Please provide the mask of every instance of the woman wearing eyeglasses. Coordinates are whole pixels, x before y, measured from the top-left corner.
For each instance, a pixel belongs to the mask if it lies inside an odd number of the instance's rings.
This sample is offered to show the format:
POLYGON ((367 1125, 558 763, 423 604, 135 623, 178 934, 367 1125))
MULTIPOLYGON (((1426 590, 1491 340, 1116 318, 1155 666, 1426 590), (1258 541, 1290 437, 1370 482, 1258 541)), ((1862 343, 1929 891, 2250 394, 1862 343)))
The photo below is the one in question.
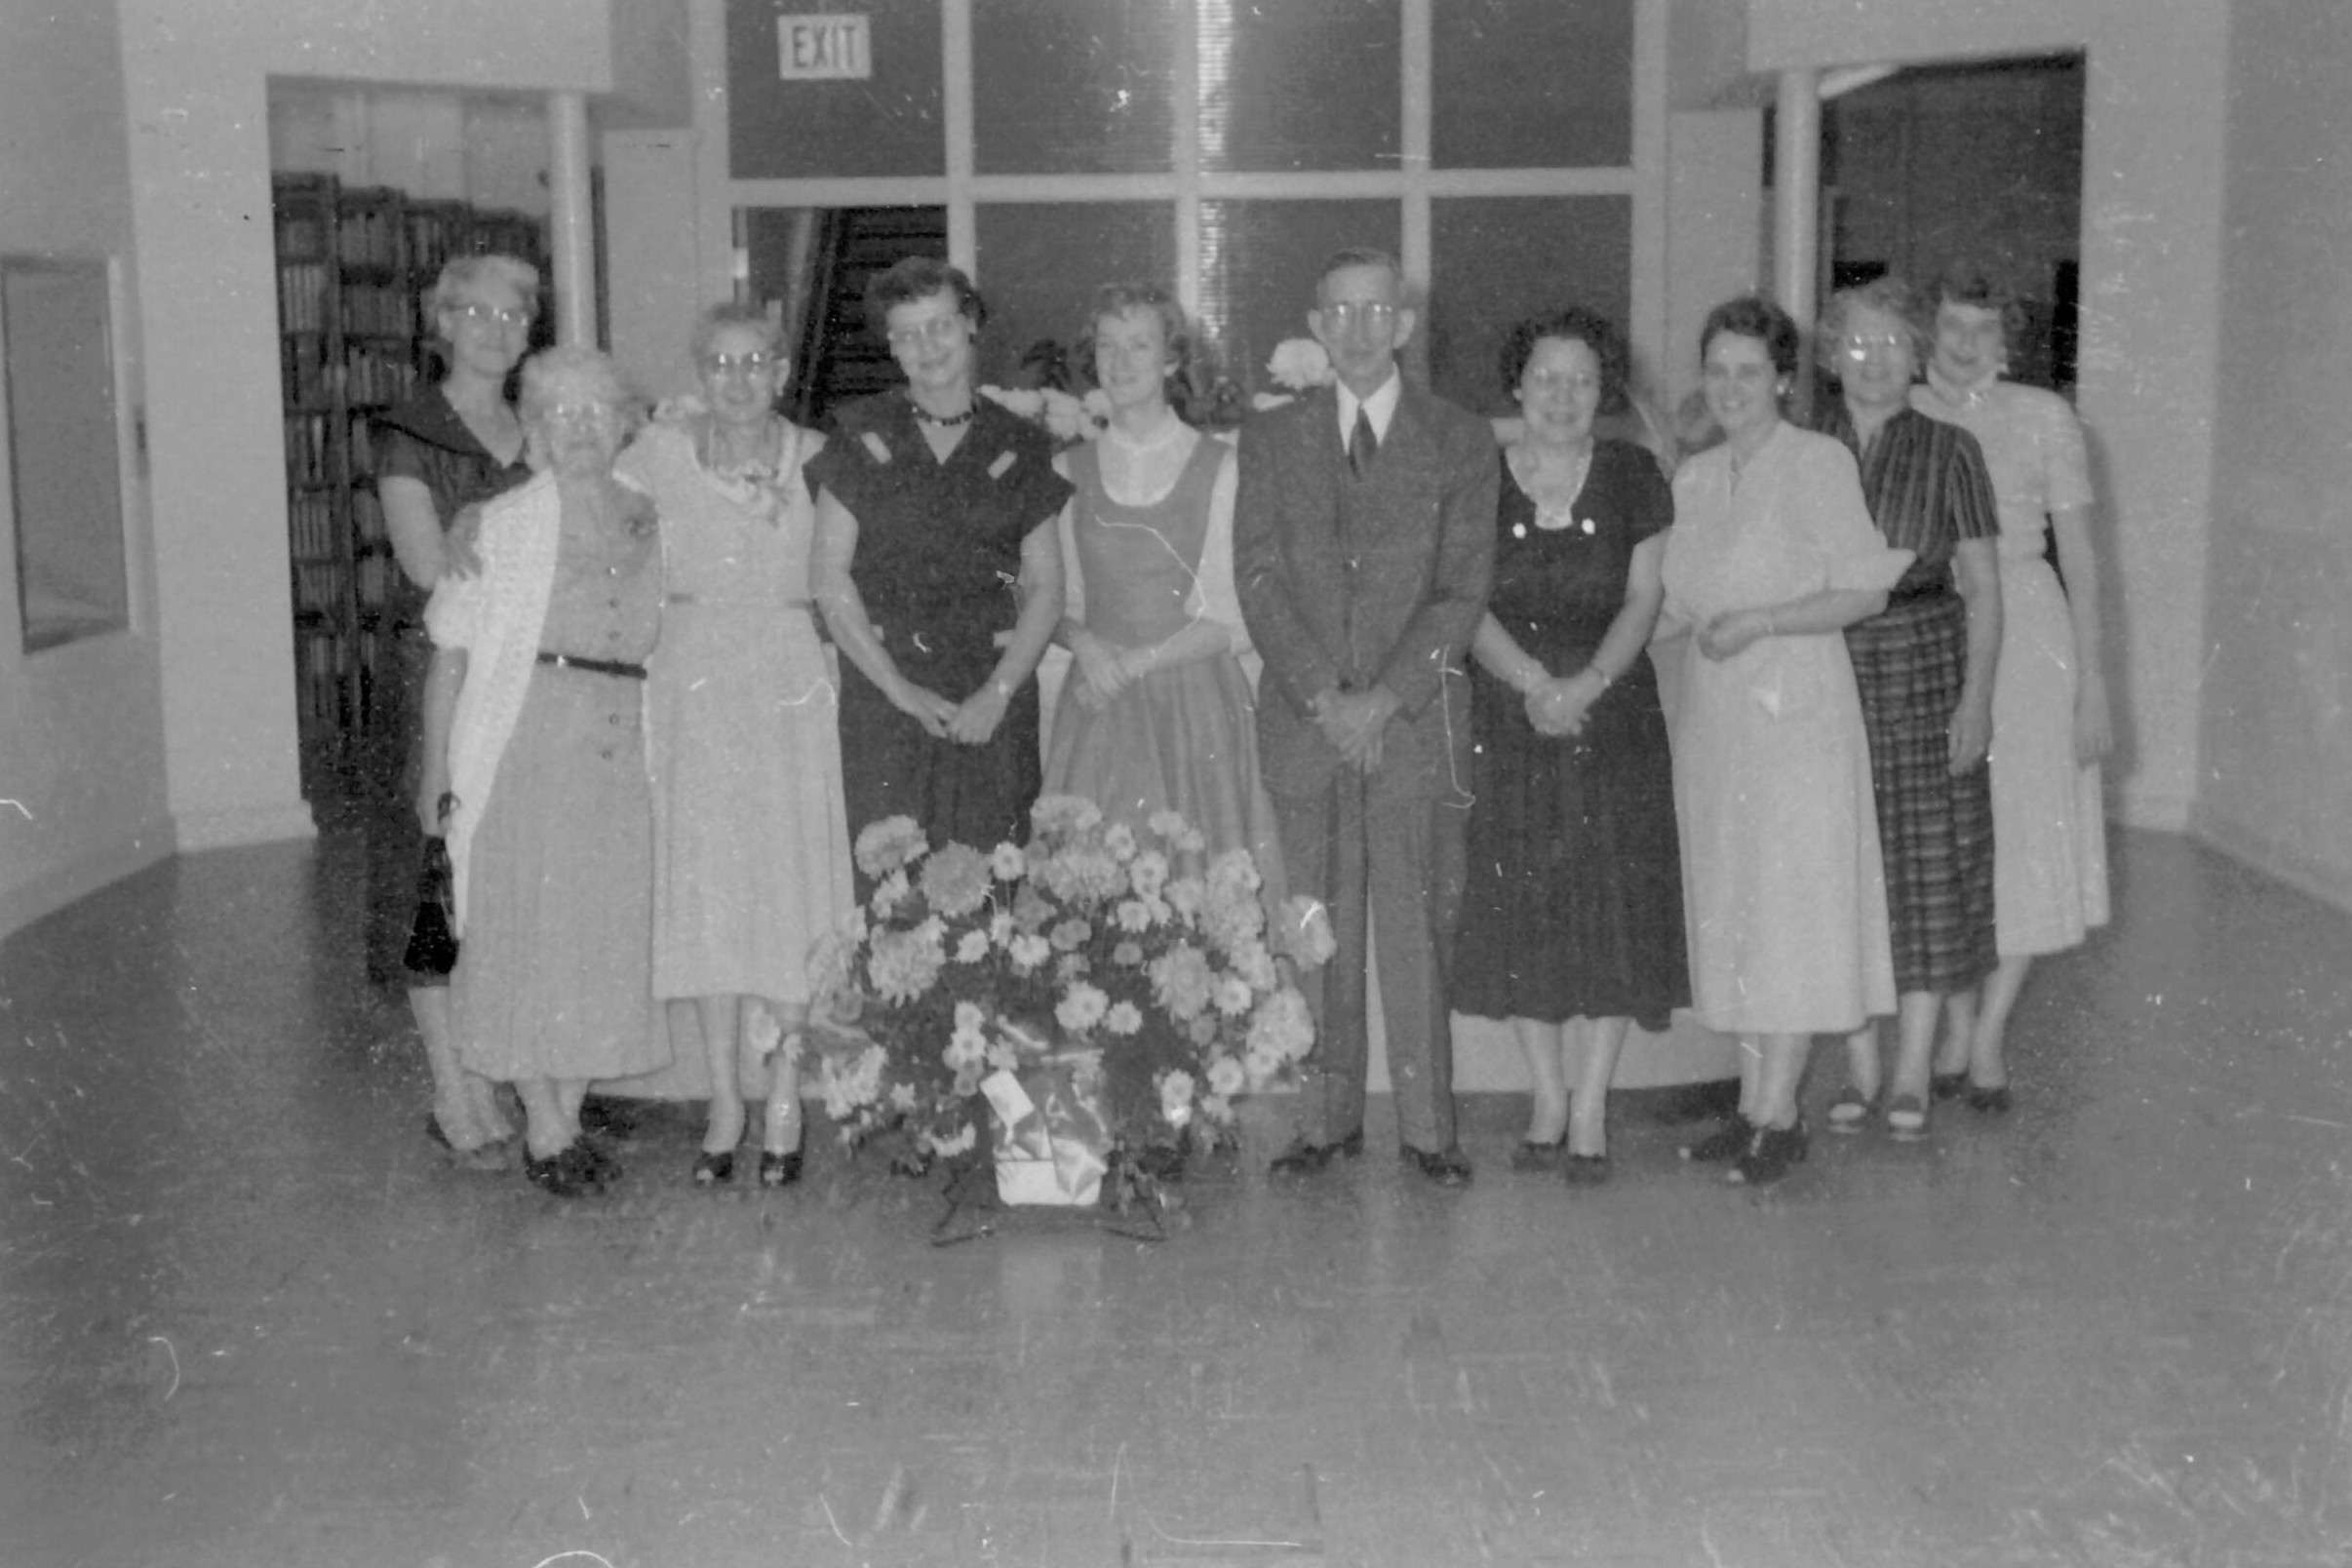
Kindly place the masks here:
POLYGON ((981 848, 1024 840, 1039 785, 1039 696, 1032 675, 1063 613, 1063 567, 1055 521, 1073 487, 1052 469, 1052 446, 1044 431, 975 394, 974 344, 986 307, 964 273, 933 258, 908 257, 877 276, 867 292, 867 317, 907 377, 903 386, 842 410, 826 448, 805 470, 819 490, 813 572, 819 606, 842 654, 841 736, 850 836, 893 814, 913 818, 936 844, 956 840, 981 848))
POLYGON ((747 1118, 740 1075, 743 1043, 774 1044, 759 1170, 764 1188, 796 1182, 803 1164, 796 1042, 808 1006, 807 955, 853 905, 834 680, 814 624, 807 570, 815 515, 804 468, 825 442, 773 412, 788 372, 775 324, 756 308, 723 305, 703 314, 690 343, 701 396, 680 418, 651 425, 615 464, 619 479, 652 496, 659 514, 664 586, 661 640, 649 666, 648 711, 654 819, 653 991, 669 1002, 674 1036, 698 1025, 710 1079, 710 1118, 691 1174, 698 1185, 728 1184, 747 1118), (762 1011, 776 1021, 780 1041, 756 1022, 762 1011))
MULTIPOLYGON (((1990 478, 1974 436, 1912 411, 1909 399, 1923 345, 1922 312, 1908 285, 1889 277, 1835 295, 1820 326, 1816 359, 1840 389, 1822 425, 1854 454, 1873 520, 1889 544, 1914 553, 1882 611, 1845 631, 1869 742, 1875 806, 1884 860, 1897 1006, 1898 1043, 1891 1082, 1883 1081, 1876 1021, 1849 1037, 1848 1079, 1827 1110, 1832 1131, 1859 1131, 1885 1090, 1884 1124, 1897 1140, 1918 1140, 1928 1128, 1932 1054, 1946 997, 1967 996, 1995 967, 1993 803, 1986 764, 2003 608, 1995 546, 1999 524, 1990 478)), ((1965 1006, 1948 1015, 1963 1051, 1967 1043, 1965 1006)))
POLYGON ((445 534, 460 510, 527 481, 523 430, 506 388, 525 350, 539 299, 536 269, 509 255, 455 257, 444 267, 429 297, 447 370, 438 385, 377 418, 372 441, 375 490, 398 570, 389 573, 380 623, 388 633, 393 671, 374 692, 363 768, 370 801, 367 953, 371 980, 404 982, 433 1079, 434 1107, 426 1131, 466 1164, 490 1167, 511 1163, 513 1131, 486 1080, 463 1070, 451 1044, 447 984, 454 954, 442 931, 413 931, 426 832, 412 805, 420 737, 417 702, 432 652, 424 628, 425 598, 446 573, 445 534))
POLYGON ((447 823, 460 950, 451 984, 451 1031, 468 1070, 515 1086, 527 1114, 527 1179, 554 1196, 574 1196, 600 1189, 619 1174, 610 1155, 582 1133, 580 1110, 590 1080, 637 1077, 664 1066, 669 1053, 654 1028, 649 968, 653 834, 643 725, 647 659, 659 629, 661 577, 652 503, 615 480, 611 464, 635 419, 636 403, 610 360, 592 350, 566 346, 535 355, 524 368, 521 408, 536 477, 485 508, 479 575, 444 577, 426 610, 436 649, 423 699, 425 739, 416 808, 422 817, 452 798, 447 823))

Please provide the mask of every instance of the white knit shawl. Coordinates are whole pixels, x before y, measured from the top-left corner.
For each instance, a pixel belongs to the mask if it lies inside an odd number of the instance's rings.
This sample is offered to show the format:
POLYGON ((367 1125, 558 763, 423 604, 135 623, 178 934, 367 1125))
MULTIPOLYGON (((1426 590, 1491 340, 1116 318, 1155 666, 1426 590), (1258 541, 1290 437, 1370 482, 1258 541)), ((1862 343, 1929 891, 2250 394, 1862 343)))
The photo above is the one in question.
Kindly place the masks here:
POLYGON ((445 575, 434 589, 426 609, 426 624, 437 647, 466 650, 469 664, 455 705, 451 742, 451 788, 457 800, 446 838, 452 870, 455 934, 462 936, 467 913, 471 840, 487 809, 499 762, 518 722, 536 659, 552 591, 560 535, 561 505, 555 476, 543 473, 486 504, 478 538, 484 569, 468 579, 445 575))

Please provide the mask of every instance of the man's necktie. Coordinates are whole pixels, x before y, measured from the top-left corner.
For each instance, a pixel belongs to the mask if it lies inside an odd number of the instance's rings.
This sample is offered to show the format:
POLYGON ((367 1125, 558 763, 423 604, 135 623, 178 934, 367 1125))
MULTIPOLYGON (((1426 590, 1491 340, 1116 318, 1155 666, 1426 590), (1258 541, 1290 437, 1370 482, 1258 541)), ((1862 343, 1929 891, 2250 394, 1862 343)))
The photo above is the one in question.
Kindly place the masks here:
POLYGON ((1365 476, 1372 464, 1377 452, 1378 441, 1367 411, 1359 406, 1358 413, 1349 445, 1349 458, 1352 474, 1359 479, 1365 476))

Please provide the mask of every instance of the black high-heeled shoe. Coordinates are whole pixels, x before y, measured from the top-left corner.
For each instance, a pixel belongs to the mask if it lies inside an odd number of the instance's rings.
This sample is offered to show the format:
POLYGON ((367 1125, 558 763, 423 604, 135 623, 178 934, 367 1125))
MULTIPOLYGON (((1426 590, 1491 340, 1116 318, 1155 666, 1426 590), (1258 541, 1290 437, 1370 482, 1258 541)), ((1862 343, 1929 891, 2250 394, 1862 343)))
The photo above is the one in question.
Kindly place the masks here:
POLYGON ((549 1156, 526 1156, 523 1168, 527 1181, 552 1196, 568 1198, 589 1196, 602 1186, 592 1175, 580 1144, 574 1143, 549 1156))
POLYGON ((1734 1158, 1748 1147, 1756 1128, 1744 1114, 1735 1112, 1727 1122, 1715 1132, 1694 1144, 1681 1147, 1680 1154, 1682 1158, 1696 1162, 1711 1162, 1734 1158))
POLYGON ((1759 1187, 1773 1185, 1787 1176, 1794 1165, 1803 1162, 1809 1151, 1809 1134, 1801 1119, 1787 1129, 1756 1125, 1746 1150, 1740 1155, 1728 1179, 1737 1184, 1759 1187))
POLYGON ((1972 1110, 1984 1114, 2006 1114, 2014 1107, 2010 1086, 2006 1083, 1988 1086, 1976 1084, 1972 1080, 1966 1089, 1966 1101, 1972 1110))
POLYGON ((697 1154, 692 1168, 692 1181, 698 1188, 730 1184, 734 1173, 734 1151, 730 1149, 719 1152, 703 1151, 697 1154))
POLYGON ((584 1133, 570 1147, 578 1153, 578 1159, 588 1181, 600 1188, 621 1179, 623 1170, 608 1144, 598 1137, 584 1133))
POLYGON ((798 1183, 803 1178, 804 1158, 802 1151, 779 1152, 762 1149, 759 1166, 759 1183, 764 1189, 778 1189, 798 1183))
POLYGON ((1564 1130, 1560 1137, 1548 1143, 1525 1138, 1515 1146, 1509 1157, 1509 1168, 1515 1173, 1548 1174, 1559 1171, 1566 1149, 1567 1135, 1564 1130))

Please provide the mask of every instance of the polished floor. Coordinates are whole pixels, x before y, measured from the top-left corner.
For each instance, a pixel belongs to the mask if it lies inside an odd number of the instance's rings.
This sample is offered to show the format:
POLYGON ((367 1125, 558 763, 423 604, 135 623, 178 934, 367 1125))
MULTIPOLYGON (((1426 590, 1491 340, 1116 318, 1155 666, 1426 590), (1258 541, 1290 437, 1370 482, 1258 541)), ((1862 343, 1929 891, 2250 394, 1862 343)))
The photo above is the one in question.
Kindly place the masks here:
POLYGON ((615 1196, 573 1204, 441 1163, 421 1137, 421 1069, 402 1021, 352 986, 347 844, 191 855, 116 886, 0 944, 0 1565, 731 1568, 735 1565, 2312 1565, 2352 1560, 2351 921, 2176 839, 2121 836, 2118 927, 2035 975, 2016 1024, 2017 1112, 1941 1114, 1927 1145, 1824 1138, 1784 1188, 1752 1195, 1677 1162, 1678 1131, 1627 1104, 1617 1127, 1618 1179, 1588 1193, 1506 1170, 1519 1105, 1491 1095, 1469 1108, 1474 1189, 1431 1191, 1380 1152, 1297 1187, 1263 1174, 1281 1110, 1264 1104, 1247 1157, 1199 1174, 1175 1235, 1150 1245, 1067 1216, 1017 1215, 981 1238, 935 1248, 936 1195, 820 1148, 805 1186, 780 1195, 689 1191, 690 1122, 653 1117, 615 1196))

